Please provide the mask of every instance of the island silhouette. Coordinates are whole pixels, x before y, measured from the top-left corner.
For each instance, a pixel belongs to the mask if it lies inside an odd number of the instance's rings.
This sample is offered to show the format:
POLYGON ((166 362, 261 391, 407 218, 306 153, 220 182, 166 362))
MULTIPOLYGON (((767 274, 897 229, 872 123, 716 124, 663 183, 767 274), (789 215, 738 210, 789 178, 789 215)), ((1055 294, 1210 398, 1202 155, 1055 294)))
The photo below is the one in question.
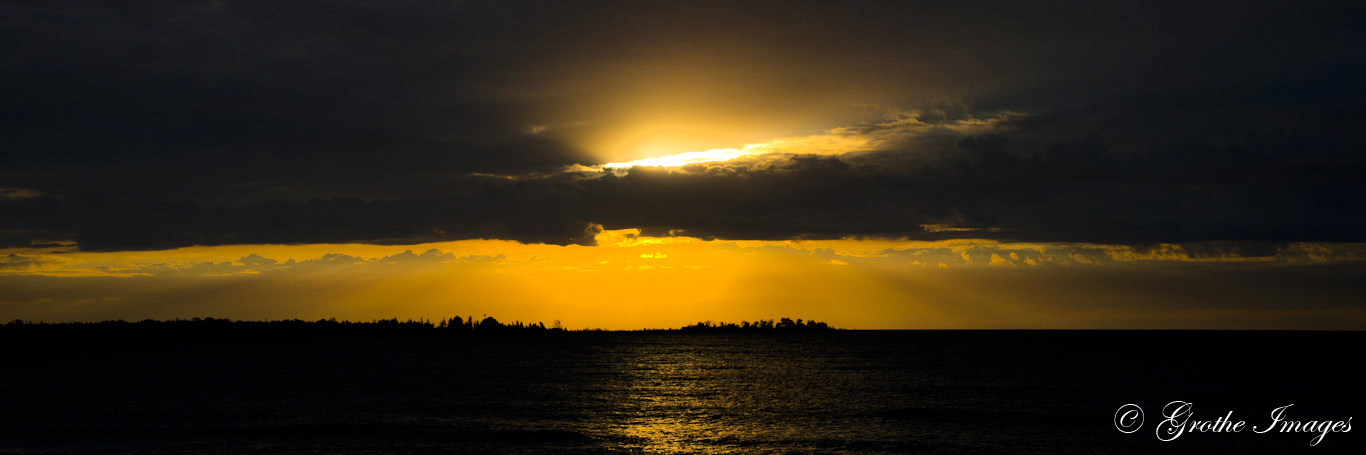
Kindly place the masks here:
POLYGON ((491 316, 481 318, 457 316, 434 321, 426 319, 400 321, 396 318, 365 321, 338 320, 333 318, 310 321, 295 319, 252 321, 208 317, 202 318, 159 320, 149 319, 133 322, 122 320, 109 320, 97 322, 36 322, 17 319, 0 326, 0 341, 39 341, 125 339, 159 340, 164 339, 200 339, 350 337, 519 335, 548 334, 574 332, 648 332, 727 333, 812 332, 838 330, 823 322, 787 318, 734 322, 720 322, 704 321, 678 328, 626 330, 584 329, 565 329, 558 319, 549 326, 542 322, 531 323, 520 321, 504 323, 491 316))

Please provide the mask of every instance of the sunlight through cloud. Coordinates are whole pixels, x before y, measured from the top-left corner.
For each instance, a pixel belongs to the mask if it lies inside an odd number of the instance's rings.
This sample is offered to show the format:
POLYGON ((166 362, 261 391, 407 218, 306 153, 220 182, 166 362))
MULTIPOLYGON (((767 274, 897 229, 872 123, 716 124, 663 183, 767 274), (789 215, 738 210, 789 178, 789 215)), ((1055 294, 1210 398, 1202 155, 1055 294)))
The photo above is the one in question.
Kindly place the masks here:
POLYGON ((655 158, 651 158, 619 163, 607 163, 602 166, 606 168, 628 168, 636 166, 655 167, 675 167, 689 164, 730 160, 750 154, 748 145, 744 150, 731 148, 721 149, 713 149, 700 152, 691 152, 655 158))

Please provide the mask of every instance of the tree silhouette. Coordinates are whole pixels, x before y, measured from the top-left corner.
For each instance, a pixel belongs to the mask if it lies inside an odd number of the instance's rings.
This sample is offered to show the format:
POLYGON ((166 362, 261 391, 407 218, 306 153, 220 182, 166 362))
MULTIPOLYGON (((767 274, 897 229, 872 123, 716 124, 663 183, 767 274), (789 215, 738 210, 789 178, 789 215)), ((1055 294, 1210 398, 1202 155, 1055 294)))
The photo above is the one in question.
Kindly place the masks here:
MULTIPOLYGON (((78 322, 57 323, 33 322, 17 319, 0 326, 0 341, 48 340, 165 339, 278 338, 324 337, 419 336, 521 335, 526 334, 568 333, 557 319, 549 329, 543 322, 528 323, 521 321, 504 323, 489 315, 480 320, 456 316, 433 323, 425 319, 400 321, 396 318, 375 320, 368 322, 339 321, 335 318, 321 319, 313 322, 296 319, 269 321, 236 321, 218 318, 175 319, 162 321, 148 319, 136 322, 118 320, 86 323, 78 322)), ((705 321, 676 330, 685 332, 727 332, 816 331, 833 330, 826 323, 799 319, 782 318, 776 325, 773 320, 743 321, 738 323, 705 321)), ((602 328, 576 332, 603 332, 602 328)))

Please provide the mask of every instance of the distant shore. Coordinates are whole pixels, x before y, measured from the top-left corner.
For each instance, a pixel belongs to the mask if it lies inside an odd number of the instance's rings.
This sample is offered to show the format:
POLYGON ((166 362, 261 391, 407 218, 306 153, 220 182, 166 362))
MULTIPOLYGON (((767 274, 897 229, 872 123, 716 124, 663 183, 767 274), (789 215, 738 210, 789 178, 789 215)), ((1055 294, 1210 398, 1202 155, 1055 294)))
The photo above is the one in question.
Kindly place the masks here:
POLYGON ((121 340, 295 338, 338 337, 446 336, 537 335, 564 333, 632 332, 735 333, 814 332, 838 330, 823 322, 784 318, 773 320, 743 321, 738 323, 705 321, 677 328, 625 330, 587 329, 565 329, 556 321, 549 328, 542 322, 529 323, 520 321, 505 323, 487 316, 482 319, 456 317, 435 321, 425 319, 413 320, 384 319, 368 321, 339 321, 334 318, 309 321, 298 319, 260 321, 248 321, 213 318, 129 321, 115 320, 96 322, 37 322, 14 320, 0 326, 0 341, 121 340))
POLYGON ((1207 336, 1202 334, 1250 335, 1263 336, 1270 334, 1340 334, 1351 337, 1366 335, 1366 331, 1316 330, 1192 330, 1132 329, 960 329, 863 330, 835 328, 823 322, 786 318, 735 323, 706 321, 675 328, 603 329, 599 328, 565 329, 556 321, 551 325, 516 321, 505 324, 490 316, 482 319, 455 317, 444 321, 386 319, 367 321, 340 321, 333 319, 310 321, 297 319, 258 321, 246 321, 215 318, 128 321, 114 320, 95 322, 38 322, 15 320, 0 325, 0 342, 41 342, 121 340, 138 341, 216 339, 296 339, 321 338, 536 336, 550 336, 565 334, 656 333, 701 334, 741 334, 859 332, 863 333, 892 332, 1008 334, 1014 333, 1043 336, 1052 333, 1103 334, 1144 334, 1170 337, 1207 336))

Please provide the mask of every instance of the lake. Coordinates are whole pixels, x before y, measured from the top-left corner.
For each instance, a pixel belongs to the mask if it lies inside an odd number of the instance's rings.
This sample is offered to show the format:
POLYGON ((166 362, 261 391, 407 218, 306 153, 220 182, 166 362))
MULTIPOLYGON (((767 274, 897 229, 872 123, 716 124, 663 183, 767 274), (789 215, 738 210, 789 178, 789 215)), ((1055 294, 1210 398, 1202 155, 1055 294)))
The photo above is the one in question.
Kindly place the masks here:
POLYGON ((1291 403, 1285 415, 1296 420, 1343 421, 1365 409, 1359 366, 1366 333, 1352 332, 982 331, 836 331, 819 333, 745 333, 617 332, 500 336, 0 343, 5 365, 0 387, 0 453, 714 453, 1156 453, 1265 452, 1361 453, 1363 429, 1328 433, 1311 448, 1316 432, 1252 432, 1271 423, 1271 410, 1291 403), (1177 399, 1191 403, 1192 421, 1226 417, 1247 422, 1242 432, 1188 432, 1165 442, 1157 437, 1164 406, 1177 399), (1144 424, 1131 434, 1119 431, 1116 412, 1127 403, 1143 408, 1144 424))

